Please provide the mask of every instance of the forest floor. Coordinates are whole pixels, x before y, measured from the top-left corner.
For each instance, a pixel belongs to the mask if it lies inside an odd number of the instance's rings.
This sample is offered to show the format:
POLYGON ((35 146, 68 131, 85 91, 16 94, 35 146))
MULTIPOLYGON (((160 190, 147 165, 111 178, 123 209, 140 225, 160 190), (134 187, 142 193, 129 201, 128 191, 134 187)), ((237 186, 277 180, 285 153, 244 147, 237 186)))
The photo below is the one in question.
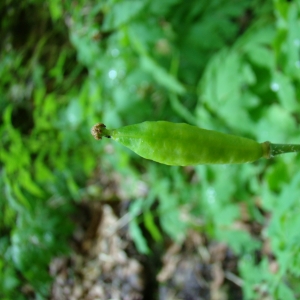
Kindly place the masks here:
POLYGON ((243 299, 241 287, 243 283, 237 274, 237 265, 238 259, 225 244, 208 240, 205 235, 197 231, 189 231, 185 239, 180 243, 172 241, 166 237, 159 245, 149 238, 148 240, 151 250, 151 254, 143 255, 138 253, 128 231, 128 225, 130 221, 128 213, 128 203, 122 201, 104 202, 87 200, 79 204, 77 214, 73 217, 76 227, 71 243, 73 251, 69 257, 60 257, 53 260, 50 266, 50 273, 55 278, 52 288, 51 300, 75 299, 92 300, 96 299, 133 300, 173 300, 177 299, 188 300, 210 300, 243 299))

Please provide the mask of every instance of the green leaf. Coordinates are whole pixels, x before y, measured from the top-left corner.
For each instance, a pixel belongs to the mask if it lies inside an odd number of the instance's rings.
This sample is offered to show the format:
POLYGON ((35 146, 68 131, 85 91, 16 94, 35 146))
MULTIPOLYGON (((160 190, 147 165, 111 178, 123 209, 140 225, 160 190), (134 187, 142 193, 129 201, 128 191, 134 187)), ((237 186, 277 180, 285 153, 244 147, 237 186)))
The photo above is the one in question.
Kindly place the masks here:
POLYGON ((146 2, 145 1, 137 0, 121 0, 123 1, 116 2, 108 8, 107 9, 105 21, 103 26, 104 30, 111 30, 121 26, 125 24, 135 17, 142 11, 145 6, 146 2))
POLYGON ((31 206, 28 200, 23 194, 20 190, 19 185, 14 183, 8 178, 6 174, 4 176, 5 189, 4 190, 6 198, 8 201, 10 206, 15 210, 21 212, 25 210, 25 209, 29 209, 32 207, 31 206))
POLYGON ((269 69, 274 69, 275 65, 275 58, 271 50, 267 47, 263 45, 256 45, 251 44, 247 46, 246 50, 246 54, 251 62, 259 66, 269 69))
POLYGON ((132 44, 135 50, 139 53, 140 57, 140 64, 142 69, 152 76, 155 81, 170 91, 178 94, 182 94, 186 92, 184 86, 178 81, 176 77, 169 73, 152 58, 150 56, 147 52, 145 45, 140 41, 140 39, 135 36, 135 31, 129 31, 129 36, 132 44))
POLYGON ((178 209, 178 204, 176 204, 176 200, 178 200, 173 196, 175 195, 163 195, 165 196, 161 197, 159 205, 160 223, 164 231, 173 239, 177 241, 179 241, 183 239, 187 225, 180 219, 180 212, 178 209))
POLYGON ((179 2, 181 1, 179 0, 163 0, 165 1, 157 0, 153 0, 149 1, 149 3, 150 6, 149 9, 154 14, 163 16, 167 14, 168 12, 172 7, 173 6, 179 2))
POLYGON ((19 171, 19 183, 22 187, 28 191, 33 195, 37 197, 40 197, 44 195, 44 192, 33 180, 30 173, 27 170, 23 169, 19 171))
POLYGON ((269 266, 268 262, 265 258, 258 264, 256 263, 253 255, 244 255, 241 259, 238 264, 240 273, 244 279, 244 283, 242 287, 245 299, 261 299, 261 295, 258 293, 267 289, 268 294, 273 292, 270 287, 266 282, 268 278, 268 270, 269 266))
POLYGON ((52 19, 54 22, 58 20, 62 16, 63 12, 62 5, 61 1, 57 0, 53 0, 48 3, 52 19))
POLYGON ((130 206, 129 211, 131 218, 135 218, 140 215, 143 209, 144 205, 144 199, 136 199, 135 201, 131 202, 130 206))
POLYGON ((288 137, 296 131, 296 126, 294 118, 287 111, 282 109, 279 105, 274 104, 270 106, 265 112, 264 117, 260 119, 256 127, 257 140, 262 142, 265 141, 270 141, 274 143, 279 143, 290 142, 288 137))
POLYGON ((141 57, 141 67, 153 77, 156 82, 164 87, 168 90, 178 94, 182 94, 185 93, 185 89, 183 85, 173 76, 170 74, 162 67, 158 64, 151 58, 145 55, 141 57))
POLYGON ((247 84, 252 85, 256 83, 256 76, 253 70, 252 69, 250 64, 244 63, 242 66, 242 71, 243 77, 245 81, 247 84))
POLYGON ((292 300, 296 300, 297 299, 294 294, 292 289, 289 287, 283 282, 281 282, 278 287, 278 299, 292 300))
POLYGON ((269 167, 266 173, 266 179, 271 190, 276 191, 280 191, 284 184, 288 183, 290 179, 288 165, 281 160, 277 160, 273 165, 269 167))
POLYGON ((153 214, 150 212, 152 211, 147 211, 143 214, 145 226, 150 233, 152 237, 155 241, 161 241, 162 239, 162 237, 158 228, 154 221, 153 214))
POLYGON ((80 104, 79 100, 76 98, 72 100, 71 100, 66 110, 66 114, 65 115, 66 119, 70 125, 71 128, 74 129, 78 128, 78 127, 82 121, 83 115, 82 110, 83 112, 83 108, 80 104))
MULTIPOLYGON (((2 285, 3 291, 8 292, 9 292, 19 287, 20 283, 20 282, 17 275, 16 270, 11 267, 7 267, 3 270, 4 272, 2 273, 1 271, 2 277, 3 275, 0 286, 2 285)), ((1 292, 0 294, 1 296, 1 292)))
POLYGON ((287 63, 285 67, 286 73, 293 76, 298 79, 298 82, 300 82, 300 59, 299 55, 300 47, 300 34, 299 36, 300 29, 300 25, 299 8, 296 7, 296 3, 292 3, 289 5, 288 20, 288 26, 287 31, 288 35, 287 36, 286 45, 283 45, 283 51, 286 53, 287 63))
POLYGON ((272 83, 271 84, 271 88, 278 96, 280 102, 284 109, 288 111, 289 112, 295 112, 300 110, 300 107, 296 99, 295 89, 290 79, 282 73, 280 72, 275 72, 273 75, 272 83))
POLYGON ((147 242, 143 235, 143 234, 138 224, 136 219, 133 219, 129 224, 129 231, 132 238, 136 246, 138 251, 141 253, 146 254, 150 253, 150 250, 147 244, 147 242))

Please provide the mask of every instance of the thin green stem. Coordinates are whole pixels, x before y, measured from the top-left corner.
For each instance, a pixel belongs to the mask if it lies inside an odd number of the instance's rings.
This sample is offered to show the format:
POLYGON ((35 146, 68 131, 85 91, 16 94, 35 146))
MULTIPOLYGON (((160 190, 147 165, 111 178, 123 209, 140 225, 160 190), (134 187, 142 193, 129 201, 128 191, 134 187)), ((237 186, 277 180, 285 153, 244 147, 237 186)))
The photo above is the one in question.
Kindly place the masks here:
POLYGON ((282 154, 287 153, 296 152, 300 152, 300 144, 274 144, 270 143, 270 157, 271 157, 282 154))

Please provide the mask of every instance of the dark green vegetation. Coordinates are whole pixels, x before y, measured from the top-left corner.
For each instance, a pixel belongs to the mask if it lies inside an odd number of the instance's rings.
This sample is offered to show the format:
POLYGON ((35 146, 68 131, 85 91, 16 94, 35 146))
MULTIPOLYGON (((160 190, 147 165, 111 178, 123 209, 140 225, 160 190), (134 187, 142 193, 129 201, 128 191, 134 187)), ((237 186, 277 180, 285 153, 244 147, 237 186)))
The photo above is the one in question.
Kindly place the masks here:
POLYGON ((162 247, 164 238, 182 241, 191 229, 205 234, 208 239, 226 243, 238 257, 238 272, 244 299, 300 299, 300 253, 300 157, 293 154, 251 164, 228 166, 197 166, 192 168, 170 167, 143 160, 117 144, 107 147, 107 141, 97 142, 90 135, 90 129, 96 122, 103 122, 111 129, 148 120, 164 120, 189 123, 201 127, 248 137, 261 142, 300 143, 300 1, 269 0, 241 1, 227 0, 205 1, 156 0, 92 1, 21 1, 5 0, 0 2, 0 110, 1 162, 0 185, 0 299, 27 299, 29 292, 31 298, 42 299, 47 297, 51 283, 47 267, 53 257, 70 253, 69 240, 73 230, 78 203, 85 199, 101 201, 103 188, 96 179, 87 185, 97 167, 108 179, 118 174, 120 191, 131 201, 129 209, 132 219, 129 226, 130 233, 139 251, 150 256, 152 245, 162 247), (249 230, 254 223, 258 231, 249 230), (141 183, 145 188, 142 194, 139 189, 141 183))

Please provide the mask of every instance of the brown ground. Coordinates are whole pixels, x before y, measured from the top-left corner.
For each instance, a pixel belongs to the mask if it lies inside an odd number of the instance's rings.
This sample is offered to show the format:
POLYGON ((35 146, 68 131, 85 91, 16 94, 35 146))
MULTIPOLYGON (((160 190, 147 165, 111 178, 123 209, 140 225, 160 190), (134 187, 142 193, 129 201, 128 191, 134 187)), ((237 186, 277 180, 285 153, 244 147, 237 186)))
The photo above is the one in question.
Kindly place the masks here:
POLYGON ((242 281, 236 274, 237 259, 224 244, 216 243, 209 241, 201 234, 195 231, 190 231, 184 242, 180 244, 165 240, 163 247, 156 247, 150 256, 139 255, 135 249, 127 230, 126 214, 120 217, 120 205, 112 206, 95 201, 88 201, 80 205, 80 212, 76 218, 77 227, 73 239, 73 254, 69 257, 62 257, 54 259, 50 266, 50 272, 55 279, 52 289, 52 300, 92 300, 96 299, 131 300, 173 300, 177 299, 188 300, 211 300, 242 299, 241 287, 242 281))

